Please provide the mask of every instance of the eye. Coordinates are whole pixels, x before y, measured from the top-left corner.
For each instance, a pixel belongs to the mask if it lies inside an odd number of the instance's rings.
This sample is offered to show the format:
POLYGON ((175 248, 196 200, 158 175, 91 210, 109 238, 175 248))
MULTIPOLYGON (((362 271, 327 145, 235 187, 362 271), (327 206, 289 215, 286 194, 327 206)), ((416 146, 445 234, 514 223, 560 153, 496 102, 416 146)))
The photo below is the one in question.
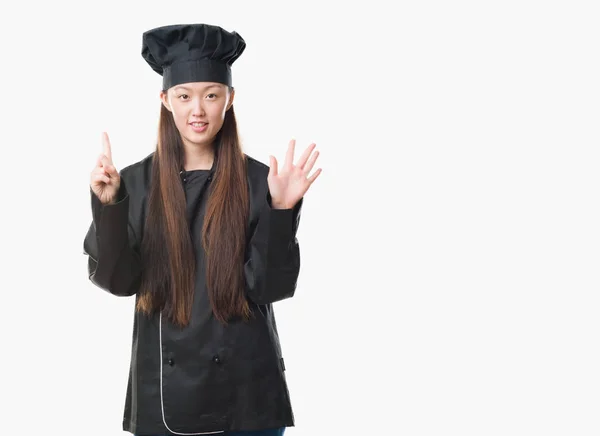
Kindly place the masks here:
POLYGON ((178 98, 183 100, 187 100, 188 96, 187 94, 182 94, 178 96, 178 98))
POLYGON ((217 97, 217 94, 213 93, 209 94, 206 96, 210 99, 213 98, 213 99, 217 97))

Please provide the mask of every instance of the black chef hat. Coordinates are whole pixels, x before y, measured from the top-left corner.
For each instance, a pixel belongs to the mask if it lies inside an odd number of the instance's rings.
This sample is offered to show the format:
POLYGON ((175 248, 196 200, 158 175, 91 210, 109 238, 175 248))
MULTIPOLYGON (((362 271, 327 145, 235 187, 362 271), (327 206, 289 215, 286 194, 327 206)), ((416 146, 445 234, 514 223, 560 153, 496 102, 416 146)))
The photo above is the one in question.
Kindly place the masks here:
POLYGON ((217 26, 205 24, 181 24, 158 27, 144 32, 142 39, 142 56, 155 72, 163 76, 163 90, 182 83, 205 81, 222 83, 232 87, 231 66, 240 56, 247 45, 244 40, 237 32, 229 32, 217 26))

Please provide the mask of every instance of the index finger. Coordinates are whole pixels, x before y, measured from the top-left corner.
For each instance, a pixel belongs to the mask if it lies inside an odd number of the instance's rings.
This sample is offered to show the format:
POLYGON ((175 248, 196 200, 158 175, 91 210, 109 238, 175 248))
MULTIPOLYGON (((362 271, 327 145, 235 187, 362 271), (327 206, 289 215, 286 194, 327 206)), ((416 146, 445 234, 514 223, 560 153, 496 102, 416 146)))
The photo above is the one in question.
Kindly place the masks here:
POLYGON ((288 169, 292 167, 294 158, 295 146, 296 141, 297 140, 293 139, 289 142, 284 165, 284 167, 288 168, 288 169))
POLYGON ((102 136, 103 148, 103 152, 112 164, 112 159, 111 146, 109 138, 107 133, 103 132, 102 136))

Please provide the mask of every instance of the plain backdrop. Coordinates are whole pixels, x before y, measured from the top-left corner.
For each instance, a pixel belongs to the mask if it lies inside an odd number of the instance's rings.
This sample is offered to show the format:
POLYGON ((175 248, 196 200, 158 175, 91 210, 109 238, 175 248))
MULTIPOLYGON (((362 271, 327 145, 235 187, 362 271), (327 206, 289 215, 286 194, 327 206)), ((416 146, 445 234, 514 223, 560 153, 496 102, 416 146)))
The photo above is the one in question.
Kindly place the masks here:
POLYGON ((483 2, 461 1, 344 2, 178 1, 166 2, 30 2, 5 4, 0 12, 2 109, 2 195, 0 235, 2 278, 1 353, 2 435, 120 435, 132 335, 133 298, 116 298, 89 283, 82 242, 91 220, 88 178, 101 147, 101 131, 109 132, 115 164, 120 169, 152 153, 156 137, 161 79, 140 57, 142 32, 164 24, 206 22, 241 33, 248 48, 234 65, 235 105, 245 152, 267 164, 271 153, 282 163, 289 139, 296 138, 298 153, 315 141, 323 173, 307 193, 298 235, 303 263, 295 297, 275 305, 297 426, 286 431, 291 436, 390 434, 413 436, 598 435, 600 431, 600 293, 599 122, 600 110, 599 13, 596 1, 521 1, 483 2))

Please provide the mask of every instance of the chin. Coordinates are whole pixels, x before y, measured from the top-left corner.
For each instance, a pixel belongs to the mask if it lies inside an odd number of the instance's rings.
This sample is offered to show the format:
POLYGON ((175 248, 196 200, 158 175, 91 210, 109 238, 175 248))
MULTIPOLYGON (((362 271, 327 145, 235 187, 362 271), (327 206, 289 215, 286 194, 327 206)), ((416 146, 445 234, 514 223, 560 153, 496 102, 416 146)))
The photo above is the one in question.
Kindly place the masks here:
POLYGON ((195 146, 203 146, 211 144, 214 141, 215 137, 210 137, 210 136, 203 133, 197 134, 199 133, 194 133, 196 134, 188 135, 186 136, 187 142, 194 145, 195 146))

